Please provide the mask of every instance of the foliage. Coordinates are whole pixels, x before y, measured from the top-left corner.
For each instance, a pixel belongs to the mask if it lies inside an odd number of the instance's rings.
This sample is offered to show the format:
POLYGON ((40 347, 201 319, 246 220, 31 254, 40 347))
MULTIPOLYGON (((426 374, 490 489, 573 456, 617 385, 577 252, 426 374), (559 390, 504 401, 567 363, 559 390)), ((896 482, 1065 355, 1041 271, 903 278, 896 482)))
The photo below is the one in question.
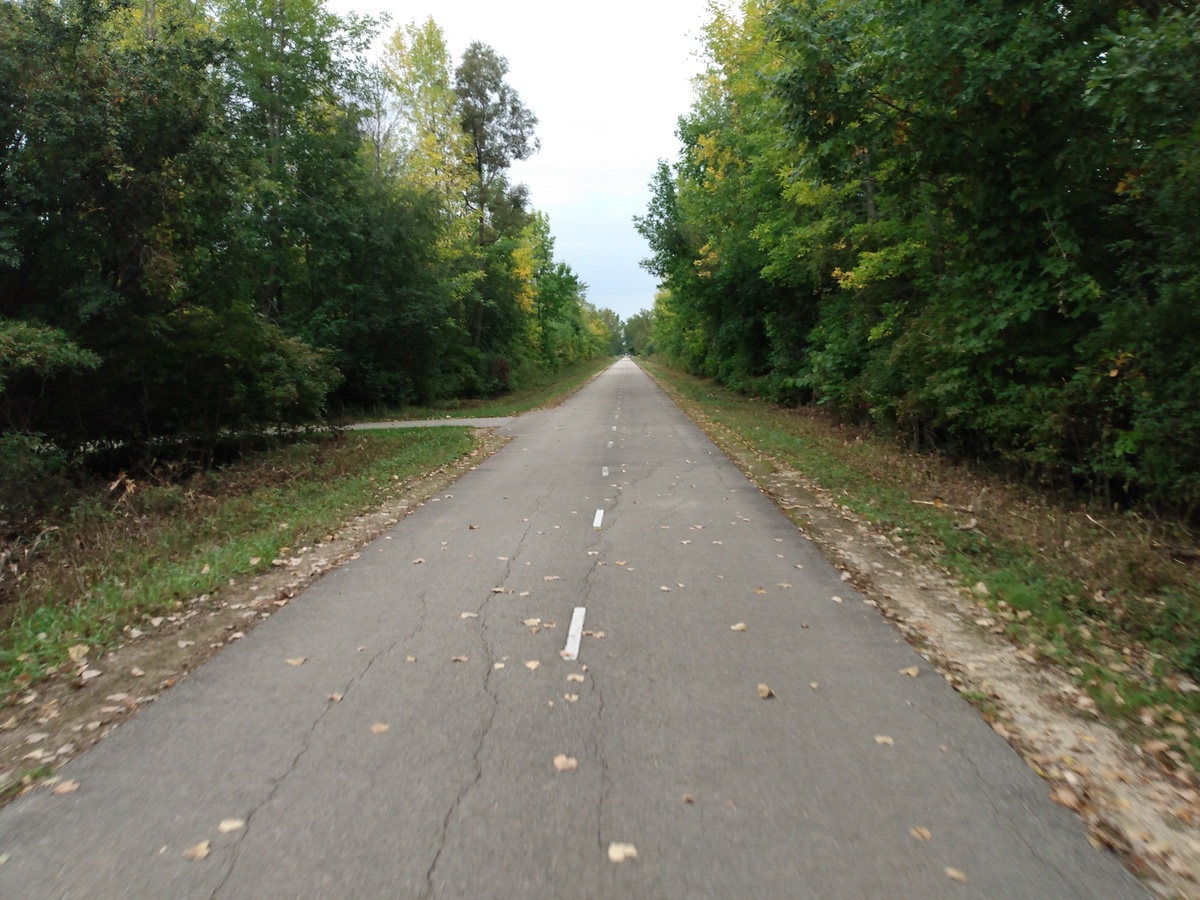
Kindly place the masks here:
POLYGON ((1200 195, 1200 10, 1190 4, 1139 4, 1100 0, 1065 5, 861 0, 745 0, 737 10, 714 6, 706 34, 709 67, 680 126, 681 156, 655 171, 648 214, 635 220, 653 250, 645 266, 663 282, 655 310, 654 348, 688 369, 785 402, 813 401, 903 435, 917 445, 993 459, 1027 474, 1088 487, 1109 500, 1140 500, 1193 517, 1200 506, 1200 321, 1194 300, 1200 283, 1195 207, 1200 195))
MULTIPOLYGON (((227 437, 287 429, 322 420, 328 407, 363 408, 488 395, 516 386, 540 367, 553 368, 605 352, 582 282, 554 256, 549 222, 530 208, 525 188, 507 181, 509 163, 537 150, 536 119, 504 79, 508 63, 487 45, 473 43, 456 71, 434 21, 397 30, 377 66, 364 58, 378 23, 331 13, 320 0, 220 0, 212 5, 174 0, 142 5, 96 0, 16 0, 0 4, 0 401, 4 471, 58 478, 77 465, 143 467, 170 457, 208 463, 227 437)), ((32 523, 32 507, 16 518, 32 523)))

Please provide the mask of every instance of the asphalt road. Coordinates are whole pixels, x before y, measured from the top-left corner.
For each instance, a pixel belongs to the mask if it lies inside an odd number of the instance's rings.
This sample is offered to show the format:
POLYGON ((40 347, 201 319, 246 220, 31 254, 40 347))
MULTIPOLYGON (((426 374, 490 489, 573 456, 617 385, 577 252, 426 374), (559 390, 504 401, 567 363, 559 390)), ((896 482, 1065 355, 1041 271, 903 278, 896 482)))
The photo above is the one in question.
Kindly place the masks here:
POLYGON ((1121 898, 1147 895, 1113 856, 1092 849, 1077 818, 1049 800, 1047 786, 629 360, 623 359, 558 409, 527 414, 505 426, 515 441, 186 680, 61 773, 81 784, 74 794, 33 793, 0 812, 0 898, 384 897, 395 898, 845 898, 904 897, 1121 898), (576 607, 586 610, 577 662, 561 658, 576 607), (614 842, 635 846, 637 859, 609 860, 614 842), (211 840, 208 858, 190 862, 182 851, 211 840), (556 771, 558 754, 575 759, 577 768, 556 771), (246 824, 223 834, 218 824, 231 818, 246 824))

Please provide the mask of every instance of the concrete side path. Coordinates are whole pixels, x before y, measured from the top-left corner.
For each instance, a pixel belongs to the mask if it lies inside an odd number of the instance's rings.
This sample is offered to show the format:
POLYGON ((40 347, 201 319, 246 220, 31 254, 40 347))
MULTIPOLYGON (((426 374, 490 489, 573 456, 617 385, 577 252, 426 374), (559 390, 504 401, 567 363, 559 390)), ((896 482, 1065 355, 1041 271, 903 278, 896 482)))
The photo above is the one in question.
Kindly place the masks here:
POLYGON ((70 794, 31 793, 0 813, 0 897, 776 898, 907 897, 1121 898, 1147 896, 1113 856, 1092 849, 1077 818, 1048 799, 1048 788, 632 363, 623 359, 558 409, 528 414, 505 426, 515 441, 193 675, 60 773, 81 786, 70 794), (560 658, 576 608, 585 609, 578 661, 560 658), (611 862, 613 843, 635 846, 637 858, 611 862), (207 858, 188 860, 184 850, 209 840, 207 858), (245 822, 222 833, 225 819, 245 822))
POLYGON ((414 420, 404 420, 358 423, 345 426, 345 430, 370 430, 427 427, 455 426, 484 428, 489 427, 500 427, 508 425, 516 420, 510 417, 452 418, 448 417, 440 419, 414 420))

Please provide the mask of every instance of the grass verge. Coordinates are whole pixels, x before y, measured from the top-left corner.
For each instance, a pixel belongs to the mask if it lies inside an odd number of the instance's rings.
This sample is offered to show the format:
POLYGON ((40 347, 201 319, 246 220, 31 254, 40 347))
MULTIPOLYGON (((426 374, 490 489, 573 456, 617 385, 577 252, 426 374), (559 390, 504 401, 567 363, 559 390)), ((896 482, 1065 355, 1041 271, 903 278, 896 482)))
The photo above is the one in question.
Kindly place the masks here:
POLYGON ((643 360, 642 365, 718 444, 739 446, 777 466, 793 469, 835 495, 837 502, 903 542, 909 551, 938 566, 988 604, 1010 638, 1034 655, 1061 665, 1088 691, 1096 711, 1107 716, 1168 766, 1200 768, 1200 585, 1194 553, 1196 537, 1177 523, 1157 521, 1046 494, 935 456, 910 454, 869 433, 835 424, 818 411, 785 409, 727 391, 716 384, 643 360))
POLYGON ((8 582, 0 643, 0 697, 59 673, 70 672, 82 656, 97 658, 133 622, 180 608, 190 598, 216 591, 231 580, 270 569, 273 561, 299 546, 318 542, 356 515, 379 505, 410 481, 472 453, 476 444, 468 427, 364 432, 312 437, 243 459, 224 469, 195 475, 186 481, 155 484, 124 482, 119 500, 103 489, 79 498, 68 516, 43 535, 36 560, 8 582))
POLYGON ((395 421, 452 418, 476 418, 513 416, 540 407, 555 405, 571 395, 598 373, 613 363, 613 357, 603 357, 570 365, 550 374, 535 370, 520 388, 496 398, 464 401, 456 400, 429 406, 374 410, 360 418, 344 416, 345 421, 395 421))

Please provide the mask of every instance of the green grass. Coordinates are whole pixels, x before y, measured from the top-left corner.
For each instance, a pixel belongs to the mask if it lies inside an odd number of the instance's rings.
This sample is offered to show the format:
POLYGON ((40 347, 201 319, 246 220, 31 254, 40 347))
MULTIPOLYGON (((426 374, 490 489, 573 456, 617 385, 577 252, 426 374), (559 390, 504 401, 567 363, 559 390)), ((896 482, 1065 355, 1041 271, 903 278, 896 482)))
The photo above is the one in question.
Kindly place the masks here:
POLYGON ((101 491, 82 498, 46 543, 40 560, 17 584, 17 594, 3 610, 8 627, 0 640, 0 695, 36 682, 69 665, 69 647, 86 643, 93 658, 118 638, 123 628, 147 615, 169 612, 196 595, 214 592, 231 580, 267 570, 284 549, 314 544, 356 515, 380 505, 408 480, 454 462, 475 449, 470 430, 466 427, 368 432, 310 438, 242 460, 222 470, 198 475, 183 483, 136 486, 118 503, 101 491))
POLYGON ((911 454, 872 434, 838 425, 816 411, 778 408, 657 364, 641 362, 718 443, 739 447, 771 465, 791 468, 831 492, 835 501, 903 540, 913 553, 944 569, 968 591, 981 582, 989 589, 985 599, 1012 639, 1062 665, 1094 698, 1101 710, 1136 737, 1162 737, 1195 767, 1200 762, 1200 693, 1180 689, 1180 683, 1200 682, 1200 581, 1195 568, 1175 560, 1164 547, 1193 546, 1197 537, 1178 524, 1096 507, 1075 499, 1050 496, 953 461, 911 454), (941 497, 942 506, 926 505, 941 497))
POLYGON ((346 415, 345 420, 372 421, 506 417, 513 416, 557 402, 573 393, 598 373, 613 363, 612 357, 603 357, 570 365, 553 373, 546 373, 536 370, 526 376, 525 383, 517 389, 495 398, 466 401, 452 401, 442 404, 375 410, 358 417, 346 415))

